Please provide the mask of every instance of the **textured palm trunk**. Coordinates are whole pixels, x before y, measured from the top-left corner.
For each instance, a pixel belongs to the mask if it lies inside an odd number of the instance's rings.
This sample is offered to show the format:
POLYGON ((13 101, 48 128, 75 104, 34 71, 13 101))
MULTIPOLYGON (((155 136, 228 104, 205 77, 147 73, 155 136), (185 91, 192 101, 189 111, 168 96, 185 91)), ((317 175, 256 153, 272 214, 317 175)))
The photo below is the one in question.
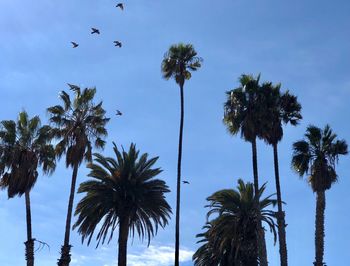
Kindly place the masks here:
POLYGON ((277 217, 278 229, 279 243, 280 261, 280 265, 283 266, 287 266, 288 264, 287 249, 286 239, 285 220, 285 215, 283 211, 280 184, 279 170, 278 157, 278 150, 277 143, 273 144, 274 164, 275 177, 276 189, 277 197, 278 213, 277 217))
POLYGON ((119 229, 118 250, 118 266, 126 266, 127 264, 127 245, 128 237, 129 223, 128 219, 122 219, 120 220, 119 229))
POLYGON ((178 154, 177 175, 177 187, 176 208, 176 220, 175 241, 175 261, 174 265, 179 266, 179 254, 180 232, 180 208, 181 176, 181 172, 182 150, 182 141, 183 135, 184 113, 184 82, 180 82, 180 93, 181 107, 180 122, 179 139, 178 154))
MULTIPOLYGON (((266 246, 265 235, 264 229, 263 229, 260 217, 259 218, 259 224, 260 230, 258 234, 257 240, 257 244, 259 256, 260 265, 262 266, 266 266, 268 265, 267 256, 266 246)), ((254 138, 252 142, 252 156, 253 166, 254 184, 255 194, 257 194, 259 190, 258 172, 257 159, 257 153, 256 138, 254 138)))
POLYGON ((325 265, 323 261, 324 253, 324 242, 325 230, 324 232, 325 212, 326 202, 325 195, 325 191, 319 191, 318 193, 317 191, 316 208, 316 218, 315 225, 316 229, 315 234, 315 250, 316 250, 314 266, 323 266, 325 265))
POLYGON ((78 165, 75 165, 73 168, 71 187, 69 199, 67 215, 66 220, 65 232, 64 243, 62 247, 61 248, 61 256, 59 260, 58 261, 58 266, 68 266, 71 260, 71 255, 70 253, 71 245, 69 244, 71 227, 71 222, 73 206, 77 176, 78 170, 78 165))
POLYGON ((25 195, 26 214, 27 232, 27 241, 25 242, 25 246, 26 250, 25 253, 25 257, 27 262, 27 266, 34 266, 34 240, 32 237, 31 215, 30 198, 30 192, 26 190, 25 195))

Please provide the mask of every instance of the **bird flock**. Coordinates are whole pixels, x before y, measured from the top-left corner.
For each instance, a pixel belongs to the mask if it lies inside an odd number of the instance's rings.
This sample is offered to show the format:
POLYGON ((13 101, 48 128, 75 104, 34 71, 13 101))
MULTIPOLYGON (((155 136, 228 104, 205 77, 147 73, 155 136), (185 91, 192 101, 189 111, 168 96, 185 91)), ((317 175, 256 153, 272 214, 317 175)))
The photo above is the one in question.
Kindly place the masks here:
MULTIPOLYGON (((93 28, 92 26, 91 30, 91 34, 101 35, 100 34, 100 30, 96 28, 93 28)), ((116 40, 112 43, 114 43, 114 46, 121 48, 122 47, 122 43, 120 41, 116 40)), ((116 6, 116 8, 119 8, 122 12, 124 9, 124 4, 122 3, 118 3, 116 6)), ((72 41, 71 40, 72 48, 76 48, 80 45, 76 42, 72 41)))

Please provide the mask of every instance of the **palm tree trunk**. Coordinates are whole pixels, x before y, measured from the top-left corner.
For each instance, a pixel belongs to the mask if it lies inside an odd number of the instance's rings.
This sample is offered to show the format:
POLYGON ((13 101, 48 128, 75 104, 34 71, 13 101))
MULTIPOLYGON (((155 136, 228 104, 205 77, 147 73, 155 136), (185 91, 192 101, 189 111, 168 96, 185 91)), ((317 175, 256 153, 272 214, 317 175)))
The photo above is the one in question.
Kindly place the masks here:
MULTIPOLYGON (((258 246, 260 265, 263 266, 268 266, 267 257, 266 242, 265 238, 265 234, 264 230, 262 226, 261 220, 259 217, 259 222, 260 232, 258 233, 257 240, 257 248, 258 246)), ((255 194, 257 194, 259 190, 258 172, 257 159, 257 153, 256 138, 254 138, 252 142, 252 156, 253 166, 254 186, 255 194)))
POLYGON ((257 161, 257 153, 256 138, 254 138, 252 142, 252 154, 253 168, 254 186, 255 192, 256 194, 259 190, 258 170, 257 161))
POLYGON ((323 266, 325 265, 323 261, 324 251, 324 243, 325 229, 324 231, 325 213, 326 202, 325 195, 325 191, 318 191, 317 193, 316 206, 316 219, 315 224, 316 228, 315 235, 315 248, 316 250, 314 266, 323 266))
POLYGON ((182 149, 183 128, 184 120, 184 91, 183 86, 184 88, 184 82, 180 82, 181 111, 180 120, 179 142, 178 149, 178 154, 177 175, 177 187, 176 208, 176 220, 175 241, 175 261, 174 265, 179 266, 179 256, 180 224, 180 203, 181 181, 181 171, 182 149))
POLYGON ((119 229, 118 249, 118 266, 126 266, 127 264, 127 245, 128 237, 129 223, 128 219, 124 219, 126 218, 120 220, 119 229))
POLYGON ((285 215, 282 208, 282 202, 280 184, 279 170, 278 157, 278 150, 277 143, 275 143, 274 145, 273 143, 274 165, 275 177, 276 187, 277 197, 278 213, 277 217, 278 229, 279 243, 280 261, 280 265, 283 266, 287 266, 288 264, 287 249, 286 239, 285 222, 285 215))
POLYGON ((26 216, 27 230, 27 240, 25 243, 26 250, 25 255, 27 263, 27 266, 34 266, 34 240, 32 237, 31 215, 30 198, 30 192, 27 190, 25 193, 26 216))
POLYGON ((67 215, 66 220, 65 232, 64 243, 62 247, 61 248, 61 256, 59 260, 58 261, 58 266, 69 266, 69 264, 71 260, 71 256, 70 252, 71 246, 69 243, 71 227, 71 221, 73 205, 74 200, 76 183, 78 170, 78 165, 76 164, 73 168, 71 187, 69 199, 67 215))

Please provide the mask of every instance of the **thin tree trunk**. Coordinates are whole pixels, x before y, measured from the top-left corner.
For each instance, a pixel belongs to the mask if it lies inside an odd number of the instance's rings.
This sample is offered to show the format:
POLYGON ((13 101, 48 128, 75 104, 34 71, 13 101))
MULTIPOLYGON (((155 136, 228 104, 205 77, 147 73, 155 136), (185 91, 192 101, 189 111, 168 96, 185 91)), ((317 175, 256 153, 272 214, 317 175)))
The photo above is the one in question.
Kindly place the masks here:
POLYGON ((252 142, 252 152, 253 170, 254 184, 255 194, 258 193, 259 189, 258 171, 257 160, 257 149, 256 140, 255 138, 252 142))
MULTIPOLYGON (((260 231, 258 234, 257 240, 257 244, 259 256, 260 265, 262 266, 266 266, 268 265, 267 256, 265 233, 263 228, 262 226, 261 219, 259 216, 259 223, 260 231)), ((254 186, 255 194, 257 194, 259 190, 258 172, 257 159, 257 153, 256 138, 254 138, 252 142, 252 156, 253 166, 254 186)))
POLYGON ((59 260, 58 261, 58 266, 68 266, 71 260, 71 255, 70 253, 71 245, 69 244, 71 227, 71 222, 73 206, 77 176, 78 170, 78 165, 75 165, 73 168, 71 187, 69 199, 67 215, 66 220, 65 232, 64 243, 62 247, 61 248, 61 256, 59 260))
POLYGON ((25 255, 27 263, 27 266, 34 266, 34 240, 32 237, 31 215, 30 198, 30 192, 27 190, 25 193, 26 216, 27 230, 27 240, 25 243, 26 250, 25 255))
POLYGON ((285 220, 285 215, 283 211, 280 184, 279 170, 278 157, 278 150, 277 143, 275 143, 274 145, 273 143, 274 165, 275 177, 276 187, 277 197, 278 213, 277 217, 278 229, 279 243, 280 261, 280 265, 283 266, 287 266, 288 264, 287 249, 286 239, 285 220))
POLYGON ((176 220, 175 241, 175 261, 174 265, 179 266, 179 253, 180 231, 180 203, 181 181, 181 172, 182 150, 182 141, 183 135, 184 113, 184 88, 183 90, 184 85, 182 81, 180 84, 181 110, 180 122, 179 139, 178 154, 177 175, 177 187, 176 208, 176 220))
POLYGON ((326 206, 325 191, 319 191, 318 193, 317 191, 316 208, 316 215, 315 228, 316 226, 315 235, 315 260, 314 265, 317 266, 323 266, 325 265, 323 261, 324 253, 324 240, 325 232, 324 228, 325 216, 325 208, 326 206))
POLYGON ((129 223, 128 219, 124 219, 126 218, 120 220, 119 229, 118 249, 118 266, 126 266, 127 264, 127 245, 128 237, 129 223))

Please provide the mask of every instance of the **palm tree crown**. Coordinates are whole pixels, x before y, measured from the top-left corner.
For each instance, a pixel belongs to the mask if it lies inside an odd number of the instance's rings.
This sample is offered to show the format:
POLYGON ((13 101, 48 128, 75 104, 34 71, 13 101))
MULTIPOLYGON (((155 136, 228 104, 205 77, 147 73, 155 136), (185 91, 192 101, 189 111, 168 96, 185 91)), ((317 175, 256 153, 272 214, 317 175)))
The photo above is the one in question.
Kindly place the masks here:
POLYGON ((201 67, 202 58, 198 57, 197 53, 191 44, 187 44, 179 43, 179 44, 171 46, 168 51, 165 55, 161 65, 163 76, 166 79, 174 78, 177 83, 183 85, 184 81, 191 78, 191 71, 195 71, 201 67))
POLYGON ((229 189, 225 189, 216 192, 206 199, 211 203, 207 207, 211 208, 207 215, 208 218, 213 215, 217 215, 206 228, 207 232, 198 236, 203 238, 201 242, 205 243, 194 255, 195 265, 212 265, 204 263, 205 258, 211 258, 217 260, 221 260, 222 265, 257 265, 258 260, 257 245, 258 234, 260 234, 260 221, 265 222, 273 233, 276 241, 275 220, 275 212, 267 209, 271 205, 275 205, 276 201, 271 199, 272 195, 265 198, 261 198, 267 184, 263 185, 255 195, 254 191, 254 187, 252 183, 245 184, 242 180, 238 180, 237 190, 229 189), (207 253, 214 252, 211 256, 207 253))
POLYGON ((1 121, 0 140, 0 171, 2 176, 1 187, 6 189, 10 198, 17 195, 22 196, 26 191, 30 191, 35 184, 38 176, 38 167, 41 167, 44 174, 51 174, 54 170, 56 165, 54 148, 51 144, 51 129, 48 125, 41 126, 40 118, 36 116, 30 119, 25 111, 21 111, 17 121, 9 120, 1 121))
MULTIPOLYGON (((89 176, 94 179, 82 183, 79 188, 78 193, 87 193, 77 206, 75 214, 79 217, 74 226, 82 236, 82 241, 87 240, 89 244, 98 224, 103 220, 102 224, 96 237, 98 242, 103 244, 108 236, 108 242, 112 239, 114 231, 119 223, 119 245, 127 244, 121 242, 122 231, 126 229, 126 243, 128 231, 134 236, 135 232, 139 235, 141 239, 148 238, 148 245, 151 239, 157 232, 159 226, 163 227, 167 224, 170 217, 171 209, 165 198, 165 193, 170 192, 164 181, 153 178, 161 172, 160 168, 151 168, 157 161, 158 157, 148 159, 148 154, 143 154, 139 157, 139 152, 132 143, 128 152, 124 151, 120 152, 114 143, 114 152, 116 159, 109 157, 105 157, 99 154, 94 154, 95 157, 94 162, 87 165, 90 170, 89 176)), ((126 245, 124 250, 120 252, 126 252, 126 245)))
POLYGON ((233 136, 240 132, 242 137, 247 141, 252 142, 257 137, 261 137, 261 130, 263 119, 263 100, 259 82, 260 80, 260 75, 256 78, 250 75, 243 74, 239 79, 240 85, 239 87, 226 93, 227 98, 224 104, 224 117, 223 121, 227 127, 228 130, 233 136))
POLYGON ((291 94, 287 90, 284 94, 280 92, 281 84, 274 85, 270 82, 266 82, 262 84, 262 91, 265 103, 265 118, 263 119, 264 125, 262 128, 263 132, 262 137, 267 143, 272 145, 277 143, 282 140, 283 136, 283 130, 282 126, 289 123, 294 126, 298 125, 299 121, 302 119, 301 110, 301 106, 298 101, 296 96, 291 94))
POLYGON ((97 148, 103 148, 105 144, 103 138, 107 136, 107 131, 105 127, 109 119, 105 117, 105 111, 102 107, 102 102, 95 104, 93 103, 93 99, 96 93, 96 88, 86 88, 81 90, 79 86, 68 84, 75 95, 73 101, 71 99, 68 93, 62 91, 60 95, 63 105, 59 105, 53 106, 47 109, 50 116, 50 122, 56 126, 54 130, 54 135, 59 141, 56 147, 56 152, 59 157, 66 153, 66 165, 71 166, 80 165, 84 159, 87 161, 92 161, 92 149, 93 145, 97 148))
POLYGON ((306 139, 298 141, 293 144, 293 151, 292 166, 297 173, 301 176, 308 174, 308 181, 314 192, 328 190, 333 183, 337 181, 337 175, 335 170, 335 166, 338 161, 339 155, 346 155, 348 152, 347 145, 345 140, 336 140, 337 136, 327 124, 323 130, 315 126, 310 125, 307 129, 305 136, 306 139))

